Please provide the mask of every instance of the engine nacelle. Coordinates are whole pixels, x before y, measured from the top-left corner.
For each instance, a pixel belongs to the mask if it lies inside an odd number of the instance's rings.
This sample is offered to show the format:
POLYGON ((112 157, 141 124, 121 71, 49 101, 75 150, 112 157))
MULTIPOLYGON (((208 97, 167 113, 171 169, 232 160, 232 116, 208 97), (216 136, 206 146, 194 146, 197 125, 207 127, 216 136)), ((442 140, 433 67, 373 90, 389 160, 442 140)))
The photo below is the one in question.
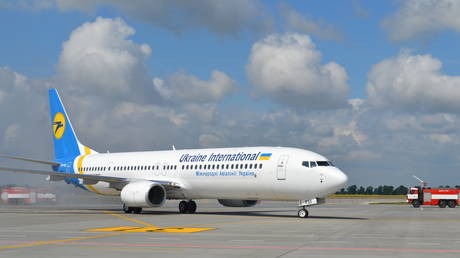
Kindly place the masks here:
POLYGON ((218 202, 222 205, 228 207, 251 207, 256 205, 259 201, 257 200, 242 200, 224 199, 218 199, 218 202))
POLYGON ((120 196, 122 201, 126 206, 131 207, 159 207, 163 205, 165 201, 166 197, 166 191, 162 185, 154 182, 146 181, 138 181, 131 183, 127 184, 122 190, 120 196))

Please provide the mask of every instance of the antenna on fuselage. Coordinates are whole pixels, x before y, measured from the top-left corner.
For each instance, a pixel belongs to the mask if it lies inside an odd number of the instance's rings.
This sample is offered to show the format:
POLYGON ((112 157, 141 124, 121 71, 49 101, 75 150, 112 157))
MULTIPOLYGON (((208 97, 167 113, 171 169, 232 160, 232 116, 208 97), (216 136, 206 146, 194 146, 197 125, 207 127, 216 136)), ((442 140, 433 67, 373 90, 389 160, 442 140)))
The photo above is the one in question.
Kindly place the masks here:
POLYGON ((174 150, 175 152, 176 149, 174 145, 172 145, 172 150, 174 150))

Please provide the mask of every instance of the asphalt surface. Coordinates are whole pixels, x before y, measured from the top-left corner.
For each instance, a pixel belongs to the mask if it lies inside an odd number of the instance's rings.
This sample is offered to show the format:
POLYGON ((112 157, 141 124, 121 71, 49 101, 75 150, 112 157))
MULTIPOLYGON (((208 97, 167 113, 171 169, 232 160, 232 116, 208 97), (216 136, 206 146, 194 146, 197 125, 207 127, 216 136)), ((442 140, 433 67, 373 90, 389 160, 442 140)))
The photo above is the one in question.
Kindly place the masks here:
POLYGON ((82 203, 51 206, 22 206, 0 205, 0 257, 170 257, 363 257, 419 257, 460 256, 460 208, 455 209, 431 207, 416 209, 406 205, 367 205, 367 200, 357 201, 331 201, 327 204, 310 208, 310 217, 306 219, 297 218, 296 202, 266 202, 251 208, 230 208, 222 207, 215 201, 198 201, 198 209, 196 214, 178 214, 176 201, 169 201, 165 207, 145 210, 143 214, 123 214, 117 204, 82 203))

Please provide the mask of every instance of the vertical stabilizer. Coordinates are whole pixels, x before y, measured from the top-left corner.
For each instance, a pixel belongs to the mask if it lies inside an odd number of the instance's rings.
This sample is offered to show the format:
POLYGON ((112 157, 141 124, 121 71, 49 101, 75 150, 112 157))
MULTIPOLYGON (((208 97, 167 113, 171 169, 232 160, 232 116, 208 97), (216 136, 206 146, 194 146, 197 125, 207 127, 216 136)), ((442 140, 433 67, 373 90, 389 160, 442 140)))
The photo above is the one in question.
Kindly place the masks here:
POLYGON ((80 155, 85 154, 90 154, 87 152, 94 152, 80 143, 76 135, 66 111, 63 105, 57 90, 55 89, 49 89, 49 96, 50 109, 52 132, 54 144, 55 159, 58 161, 63 160, 73 159, 80 155))

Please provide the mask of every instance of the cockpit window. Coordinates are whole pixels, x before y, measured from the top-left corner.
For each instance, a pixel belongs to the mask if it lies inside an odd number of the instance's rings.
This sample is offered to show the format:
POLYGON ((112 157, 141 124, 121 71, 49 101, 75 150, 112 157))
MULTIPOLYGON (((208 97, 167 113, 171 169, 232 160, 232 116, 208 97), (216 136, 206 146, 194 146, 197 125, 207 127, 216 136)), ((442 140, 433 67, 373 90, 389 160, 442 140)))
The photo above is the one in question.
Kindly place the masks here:
POLYGON ((318 161, 316 162, 318 166, 333 166, 332 162, 328 161, 318 161))
POLYGON ((302 166, 309 167, 310 167, 309 162, 310 161, 303 161, 302 164, 302 166))
POLYGON ((317 165, 315 161, 311 161, 310 164, 311 168, 318 166, 317 165))

